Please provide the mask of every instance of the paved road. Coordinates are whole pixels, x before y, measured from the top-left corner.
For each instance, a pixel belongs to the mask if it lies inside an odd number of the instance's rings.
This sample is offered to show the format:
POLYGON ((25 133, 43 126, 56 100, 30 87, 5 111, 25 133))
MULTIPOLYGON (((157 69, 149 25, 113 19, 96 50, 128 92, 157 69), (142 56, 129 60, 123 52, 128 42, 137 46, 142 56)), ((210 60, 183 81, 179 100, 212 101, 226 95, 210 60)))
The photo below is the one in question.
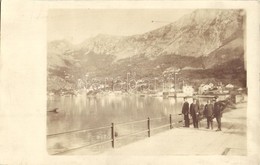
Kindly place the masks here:
POLYGON ((214 118, 214 130, 205 129, 206 125, 206 120, 201 121, 201 129, 187 128, 176 128, 153 136, 119 148, 109 150, 102 155, 246 155, 247 152, 246 147, 247 146, 246 139, 246 103, 241 103, 236 105, 236 109, 233 109, 223 114, 222 123, 222 132, 216 132, 217 124, 214 118))

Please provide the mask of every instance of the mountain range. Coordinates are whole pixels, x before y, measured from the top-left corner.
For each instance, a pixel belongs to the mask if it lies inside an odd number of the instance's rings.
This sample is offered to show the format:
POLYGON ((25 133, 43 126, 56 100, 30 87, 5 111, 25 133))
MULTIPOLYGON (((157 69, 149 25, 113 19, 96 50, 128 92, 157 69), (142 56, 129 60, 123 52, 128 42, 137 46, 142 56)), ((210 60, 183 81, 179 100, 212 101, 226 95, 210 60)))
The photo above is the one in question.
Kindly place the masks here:
POLYGON ((246 71, 244 67, 244 49, 245 41, 244 37, 245 27, 245 14, 244 10, 218 9, 198 9, 174 22, 160 28, 141 34, 129 36, 115 36, 104 34, 100 34, 92 38, 87 39, 82 43, 75 45, 65 40, 52 41, 48 43, 47 57, 48 63, 48 90, 63 88, 71 88, 79 78, 83 78, 87 75, 92 75, 92 77, 123 76, 128 72, 137 74, 138 78, 149 77, 160 77, 166 70, 171 68, 183 70, 183 76, 187 79, 197 79, 214 78, 227 82, 232 80, 244 85, 246 80, 246 71), (197 77, 192 76, 189 72, 193 72, 197 77))

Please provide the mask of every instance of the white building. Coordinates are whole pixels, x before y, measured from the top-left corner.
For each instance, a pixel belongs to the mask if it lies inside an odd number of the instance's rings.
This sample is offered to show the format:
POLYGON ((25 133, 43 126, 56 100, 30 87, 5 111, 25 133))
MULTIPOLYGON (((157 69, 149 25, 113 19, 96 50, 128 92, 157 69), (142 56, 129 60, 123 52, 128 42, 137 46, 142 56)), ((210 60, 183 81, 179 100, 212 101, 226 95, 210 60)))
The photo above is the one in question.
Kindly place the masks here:
POLYGON ((213 88, 214 86, 214 84, 212 83, 207 84, 211 87, 209 88, 213 88))
POLYGON ((234 85, 230 84, 229 84, 224 87, 228 88, 234 88, 234 85))
POLYGON ((185 85, 184 87, 183 85, 182 91, 183 89, 183 93, 187 96, 193 96, 194 90, 192 86, 185 85))
POLYGON ((198 93, 201 94, 206 93, 204 92, 208 91, 214 87, 215 86, 211 83, 209 84, 201 84, 198 90, 198 93))

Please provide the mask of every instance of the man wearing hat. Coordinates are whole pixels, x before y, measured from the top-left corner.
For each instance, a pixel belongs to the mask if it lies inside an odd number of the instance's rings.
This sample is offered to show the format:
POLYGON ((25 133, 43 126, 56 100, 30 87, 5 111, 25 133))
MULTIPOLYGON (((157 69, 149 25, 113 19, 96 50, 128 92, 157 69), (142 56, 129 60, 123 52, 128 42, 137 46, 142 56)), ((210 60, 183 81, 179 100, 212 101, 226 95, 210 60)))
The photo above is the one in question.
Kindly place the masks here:
POLYGON ((223 105, 219 102, 218 101, 218 97, 215 97, 214 102, 215 102, 214 105, 213 111, 214 115, 216 118, 218 126, 218 129, 215 131, 221 131, 221 119, 222 115, 223 105))
POLYGON ((213 129, 213 103, 212 105, 210 98, 207 102, 207 103, 204 108, 204 114, 207 120, 207 128, 208 130, 211 126, 211 129, 213 129))
POLYGON ((190 124, 189 119, 189 104, 186 97, 184 99, 184 103, 182 109, 182 114, 184 115, 185 127, 189 127, 190 124))
POLYGON ((190 113, 192 117, 193 123, 194 128, 198 128, 198 123, 199 117, 198 119, 199 115, 199 105, 197 100, 195 99, 194 99, 192 104, 190 106, 190 113))

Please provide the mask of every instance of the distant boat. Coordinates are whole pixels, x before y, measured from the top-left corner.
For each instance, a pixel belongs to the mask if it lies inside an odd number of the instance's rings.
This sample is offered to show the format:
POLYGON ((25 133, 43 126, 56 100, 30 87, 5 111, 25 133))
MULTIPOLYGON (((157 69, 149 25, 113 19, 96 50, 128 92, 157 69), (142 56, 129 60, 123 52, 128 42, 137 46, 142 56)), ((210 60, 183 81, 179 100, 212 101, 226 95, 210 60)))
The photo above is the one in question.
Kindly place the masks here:
POLYGON ((46 112, 49 112, 58 113, 58 109, 60 108, 55 108, 49 111, 46 112))

